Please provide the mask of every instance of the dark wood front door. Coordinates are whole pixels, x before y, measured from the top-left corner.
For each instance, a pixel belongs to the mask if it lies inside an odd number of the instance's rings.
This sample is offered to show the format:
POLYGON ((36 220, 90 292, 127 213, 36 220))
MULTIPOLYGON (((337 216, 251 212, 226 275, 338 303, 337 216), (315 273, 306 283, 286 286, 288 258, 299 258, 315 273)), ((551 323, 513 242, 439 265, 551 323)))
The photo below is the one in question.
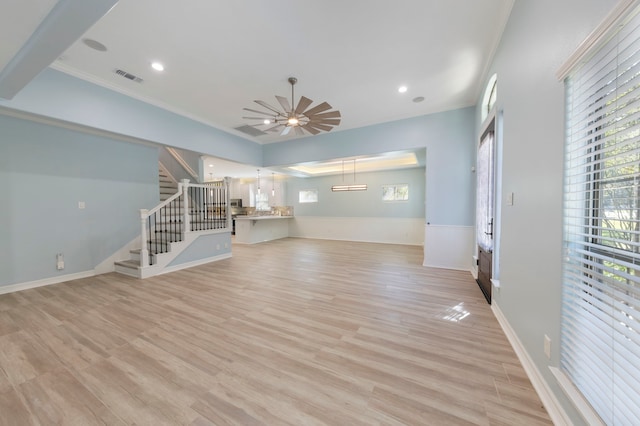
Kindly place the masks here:
POLYGON ((478 250, 478 274, 477 281, 487 301, 491 304, 492 276, 492 259, 494 244, 494 215, 495 171, 495 118, 489 124, 483 134, 479 144, 477 160, 476 223, 478 250))
POLYGON ((486 251, 479 247, 478 264, 478 275, 477 282, 485 297, 488 303, 491 303, 491 291, 492 287, 491 283, 492 263, 492 253, 486 251))

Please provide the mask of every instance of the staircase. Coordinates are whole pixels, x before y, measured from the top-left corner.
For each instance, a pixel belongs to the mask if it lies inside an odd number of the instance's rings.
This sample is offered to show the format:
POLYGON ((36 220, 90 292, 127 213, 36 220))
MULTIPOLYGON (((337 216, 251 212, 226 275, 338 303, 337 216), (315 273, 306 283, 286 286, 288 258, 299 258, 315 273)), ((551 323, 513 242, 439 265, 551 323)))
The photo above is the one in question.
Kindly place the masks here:
POLYGON ((175 194, 178 190, 178 184, 174 178, 170 175, 162 164, 163 163, 159 163, 159 193, 161 202, 166 201, 170 197, 175 194))
MULTIPOLYGON (((174 259, 201 236, 228 232, 230 242, 230 214, 228 194, 228 181, 206 184, 190 184, 186 179, 177 185, 176 191, 152 210, 140 210, 141 226, 141 247, 130 251, 130 259, 115 262, 115 271, 127 275, 139 278, 144 278, 162 273, 174 259)), ((225 248, 229 247, 225 242, 225 248)))

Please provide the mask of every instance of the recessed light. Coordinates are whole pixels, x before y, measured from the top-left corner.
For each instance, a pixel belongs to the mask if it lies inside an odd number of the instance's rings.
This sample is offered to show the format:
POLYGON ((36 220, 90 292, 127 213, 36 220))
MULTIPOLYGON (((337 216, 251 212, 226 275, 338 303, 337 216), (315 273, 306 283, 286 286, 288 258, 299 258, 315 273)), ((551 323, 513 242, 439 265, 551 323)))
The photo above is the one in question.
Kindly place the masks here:
POLYGON ((164 66, 162 63, 158 62, 152 62, 151 67, 157 71, 162 71, 164 70, 164 66))
POLYGON ((401 86, 398 88, 398 92, 400 93, 404 93, 407 92, 408 89, 407 86, 401 86))
POLYGON ((413 98, 412 102, 418 103, 423 101, 426 99, 422 96, 420 96, 413 98))
POLYGON ((85 44, 85 45, 93 49, 98 51, 103 52, 107 51, 107 47, 103 44, 95 40, 87 38, 86 38, 81 41, 85 44))
POLYGON ((213 164, 209 164, 209 167, 214 167, 214 165, 213 164))

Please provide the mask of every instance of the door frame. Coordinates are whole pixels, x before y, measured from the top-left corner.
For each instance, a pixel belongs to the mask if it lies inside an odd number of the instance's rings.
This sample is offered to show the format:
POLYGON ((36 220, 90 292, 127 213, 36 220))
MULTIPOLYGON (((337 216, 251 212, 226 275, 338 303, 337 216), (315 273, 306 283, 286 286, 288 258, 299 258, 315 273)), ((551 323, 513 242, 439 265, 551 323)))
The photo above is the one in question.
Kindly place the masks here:
MULTIPOLYGON (((475 237, 475 265, 477 269, 476 280, 488 303, 491 304, 493 287, 499 287, 499 282, 497 278, 498 269, 499 251, 500 220, 501 212, 499 200, 501 188, 501 147, 502 113, 498 114, 495 107, 488 114, 481 127, 482 130, 476 146, 476 156, 479 151, 480 145, 489 132, 493 132, 493 180, 492 233, 493 244, 492 251, 487 260, 487 252, 480 249, 478 242, 477 231, 475 237), (481 262, 486 265, 489 262, 490 273, 487 281, 483 287, 480 281, 481 276, 480 267, 481 262)), ((476 208, 476 228, 477 226, 477 215, 478 213, 476 208)), ((476 189, 476 197, 478 196, 476 189)))

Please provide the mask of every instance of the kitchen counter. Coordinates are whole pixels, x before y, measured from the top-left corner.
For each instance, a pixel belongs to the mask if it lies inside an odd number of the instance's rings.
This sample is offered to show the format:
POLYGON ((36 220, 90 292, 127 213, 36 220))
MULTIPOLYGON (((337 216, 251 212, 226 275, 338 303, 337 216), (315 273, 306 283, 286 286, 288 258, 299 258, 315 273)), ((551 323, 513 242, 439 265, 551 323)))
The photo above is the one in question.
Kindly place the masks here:
POLYGON ((293 216, 285 216, 269 215, 259 216, 242 215, 238 215, 237 217, 236 215, 236 220, 260 220, 281 219, 287 219, 295 217, 293 216))
POLYGON ((253 244, 288 237, 289 233, 289 223, 287 219, 294 218, 291 216, 264 215, 266 216, 235 216, 236 224, 235 243, 253 244))

